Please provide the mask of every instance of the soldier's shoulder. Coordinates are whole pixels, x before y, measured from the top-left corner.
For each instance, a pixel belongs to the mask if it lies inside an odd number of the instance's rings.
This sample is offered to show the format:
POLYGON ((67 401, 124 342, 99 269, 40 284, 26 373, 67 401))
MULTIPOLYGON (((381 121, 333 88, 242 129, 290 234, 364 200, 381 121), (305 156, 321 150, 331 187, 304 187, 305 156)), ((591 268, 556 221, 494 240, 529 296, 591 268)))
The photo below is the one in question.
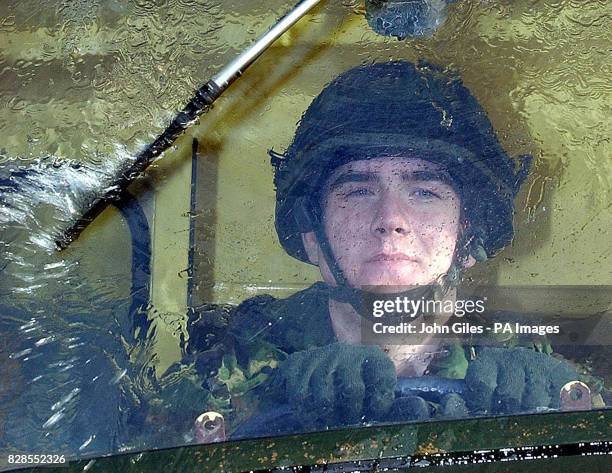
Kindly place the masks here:
POLYGON ((268 294, 259 295, 245 300, 238 305, 203 304, 194 309, 190 315, 188 323, 189 344, 191 349, 200 352, 221 343, 227 343, 231 338, 231 343, 246 344, 258 339, 272 343, 289 352, 305 348, 312 345, 331 343, 333 335, 329 318, 328 304, 329 290, 324 283, 316 283, 285 298, 276 298, 268 294))
POLYGON ((230 330, 235 337, 241 340, 249 340, 255 337, 267 340, 288 352, 304 349, 309 346, 330 343, 333 332, 329 318, 328 303, 328 289, 323 283, 316 283, 305 289, 297 292, 286 298, 278 299, 268 295, 260 296, 246 300, 236 308, 231 315, 230 330))

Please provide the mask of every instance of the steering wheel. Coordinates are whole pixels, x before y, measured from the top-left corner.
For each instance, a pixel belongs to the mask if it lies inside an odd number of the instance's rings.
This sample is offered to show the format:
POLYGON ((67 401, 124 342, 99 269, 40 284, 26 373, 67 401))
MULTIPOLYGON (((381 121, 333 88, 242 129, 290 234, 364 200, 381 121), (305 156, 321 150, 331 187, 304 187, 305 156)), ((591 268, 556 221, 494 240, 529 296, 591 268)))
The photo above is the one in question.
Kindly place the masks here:
MULTIPOLYGON (((293 407, 285 404, 280 404, 270 409, 257 414, 242 423, 230 436, 231 440, 303 433, 304 429, 293 407)), ((396 397, 419 396, 428 401, 439 402, 441 398, 448 394, 455 393, 463 396, 466 389, 464 379, 452 379, 430 376, 413 378, 398 378, 396 389, 396 397)))

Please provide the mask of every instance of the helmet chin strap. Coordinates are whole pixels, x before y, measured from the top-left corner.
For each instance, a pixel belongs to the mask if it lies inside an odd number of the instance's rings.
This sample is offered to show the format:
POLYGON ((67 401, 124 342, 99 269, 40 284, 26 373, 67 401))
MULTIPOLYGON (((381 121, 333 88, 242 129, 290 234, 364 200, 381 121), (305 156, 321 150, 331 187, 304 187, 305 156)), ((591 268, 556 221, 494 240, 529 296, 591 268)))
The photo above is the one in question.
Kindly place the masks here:
MULTIPOLYGON (((340 302, 349 303, 360 316, 368 320, 374 320, 373 314, 365 304, 366 299, 374 300, 378 295, 375 293, 351 286, 347 279, 334 254, 326 234, 320 217, 310 204, 307 208, 302 207, 302 216, 308 218, 310 230, 314 232, 321 250, 323 256, 329 268, 336 283, 336 287, 331 287, 330 296, 331 298, 340 302)), ((435 284, 423 286, 418 286, 408 290, 395 293, 386 293, 379 295, 385 299, 406 298, 410 300, 433 298, 439 292, 445 293, 449 289, 436 282, 435 284)))

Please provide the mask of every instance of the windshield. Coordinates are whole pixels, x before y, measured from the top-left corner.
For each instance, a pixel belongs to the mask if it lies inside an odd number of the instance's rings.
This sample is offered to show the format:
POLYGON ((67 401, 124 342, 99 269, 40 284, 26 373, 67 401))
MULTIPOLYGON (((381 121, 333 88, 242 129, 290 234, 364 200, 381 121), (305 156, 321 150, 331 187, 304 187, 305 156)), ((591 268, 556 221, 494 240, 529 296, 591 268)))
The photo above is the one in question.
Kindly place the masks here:
POLYGON ((1 469, 11 469, 29 462, 27 454, 57 455, 46 463, 130 451, 384 424, 599 409, 610 405, 610 208, 611 174, 606 48, 606 2, 365 1, 321 2, 268 49, 197 121, 130 185, 121 177, 203 85, 296 5, 290 1, 229 2, 200 0, 167 2, 21 0, 0 4, 0 243, 0 433, 1 469), (111 192, 115 198, 69 245, 64 235, 98 198, 111 192))

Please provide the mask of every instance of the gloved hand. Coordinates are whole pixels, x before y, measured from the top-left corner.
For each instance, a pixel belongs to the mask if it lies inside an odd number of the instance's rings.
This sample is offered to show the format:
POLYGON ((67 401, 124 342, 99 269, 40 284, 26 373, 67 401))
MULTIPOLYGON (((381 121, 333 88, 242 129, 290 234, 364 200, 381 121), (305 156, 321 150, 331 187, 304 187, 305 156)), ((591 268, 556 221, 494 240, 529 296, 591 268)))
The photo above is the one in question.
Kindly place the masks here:
POLYGON ((426 400, 419 396, 408 396, 396 398, 390 410, 381 420, 385 422, 399 422, 422 421, 433 419, 445 419, 467 417, 468 411, 465 402, 461 396, 455 393, 449 393, 443 397, 435 410, 432 407, 426 400))
POLYGON ((339 425, 359 422, 364 417, 368 419, 379 418, 387 412, 393 403, 397 378, 394 365, 388 356, 377 346, 364 346, 335 343, 330 345, 309 349, 291 354, 279 367, 272 381, 272 388, 279 402, 290 404, 305 426, 339 425))
POLYGON ((484 348, 470 364, 465 378, 467 390, 466 401, 471 411, 481 413, 510 413, 531 412, 539 408, 559 408, 561 388, 570 381, 579 379, 575 369, 565 362, 549 355, 524 348, 484 348))

